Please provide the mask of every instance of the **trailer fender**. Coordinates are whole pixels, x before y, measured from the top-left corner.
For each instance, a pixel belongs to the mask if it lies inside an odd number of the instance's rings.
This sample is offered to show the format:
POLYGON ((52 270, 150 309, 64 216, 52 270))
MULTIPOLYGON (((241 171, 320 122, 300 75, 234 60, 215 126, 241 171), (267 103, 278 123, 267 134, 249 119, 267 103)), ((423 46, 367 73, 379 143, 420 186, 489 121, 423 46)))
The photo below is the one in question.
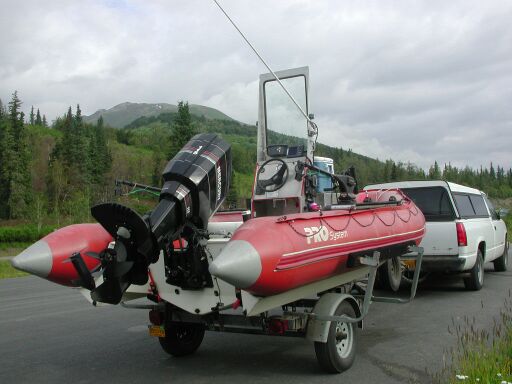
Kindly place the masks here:
MULTIPOLYGON (((319 315, 324 315, 333 316, 341 302, 346 301, 350 303, 354 310, 357 317, 361 316, 361 312, 357 300, 352 296, 348 294, 330 293, 326 293, 319 298, 312 312, 319 315)), ((330 323, 330 321, 325 321, 317 320, 313 318, 308 321, 306 336, 307 340, 326 343, 327 341, 330 323)), ((362 320, 358 324, 359 329, 363 327, 362 320)))

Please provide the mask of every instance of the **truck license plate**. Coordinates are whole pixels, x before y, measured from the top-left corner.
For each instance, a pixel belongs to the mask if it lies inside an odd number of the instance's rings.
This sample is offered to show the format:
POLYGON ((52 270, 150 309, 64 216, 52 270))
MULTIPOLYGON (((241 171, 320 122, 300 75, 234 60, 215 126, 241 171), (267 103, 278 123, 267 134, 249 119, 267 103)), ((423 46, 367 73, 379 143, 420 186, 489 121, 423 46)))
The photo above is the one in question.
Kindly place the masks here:
POLYGON ((149 335, 155 337, 165 338, 165 330, 163 326, 149 325, 148 327, 149 331, 149 335))

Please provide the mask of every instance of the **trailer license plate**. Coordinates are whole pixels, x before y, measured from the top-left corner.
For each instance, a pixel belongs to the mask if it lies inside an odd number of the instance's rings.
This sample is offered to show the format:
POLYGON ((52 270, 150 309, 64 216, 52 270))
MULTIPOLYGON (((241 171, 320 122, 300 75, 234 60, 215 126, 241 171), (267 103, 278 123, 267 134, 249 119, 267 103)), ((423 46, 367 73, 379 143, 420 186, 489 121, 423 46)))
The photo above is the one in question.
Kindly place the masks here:
POLYGON ((165 336, 165 329, 163 326, 149 325, 148 327, 150 336, 164 338, 165 336))
POLYGON ((404 260, 402 261, 407 268, 407 269, 412 270, 414 270, 416 266, 416 260, 404 260))

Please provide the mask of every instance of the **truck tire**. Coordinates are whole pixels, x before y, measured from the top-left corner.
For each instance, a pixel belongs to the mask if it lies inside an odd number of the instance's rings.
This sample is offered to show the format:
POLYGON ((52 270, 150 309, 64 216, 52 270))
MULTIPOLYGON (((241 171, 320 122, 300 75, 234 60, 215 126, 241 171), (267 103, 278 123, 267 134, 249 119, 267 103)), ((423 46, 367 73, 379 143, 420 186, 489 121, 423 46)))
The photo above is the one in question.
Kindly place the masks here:
POLYGON ((163 338, 159 338, 160 344, 164 351, 173 356, 178 357, 189 355, 195 352, 201 344, 203 340, 205 332, 205 328, 203 324, 189 323, 182 323, 174 322, 164 328, 166 336, 163 338))
POLYGON ((480 249, 478 249, 477 258, 473 267, 470 271, 470 275, 464 279, 465 289, 470 290, 477 291, 481 289, 483 285, 484 275, 484 265, 482 253, 480 249))
POLYGON ((382 289, 391 291, 396 292, 399 290, 402 279, 402 269, 400 259, 398 256, 393 256, 381 265, 378 270, 378 274, 375 285, 377 289, 382 289))
MULTIPOLYGON (((356 323, 349 323, 332 321, 329 330, 327 341, 326 343, 318 342, 314 342, 315 351, 318 363, 324 370, 330 373, 340 373, 350 368, 354 362, 356 350, 356 346, 358 337, 358 328, 356 323)), ((356 314, 351 304, 346 301, 342 301, 336 310, 334 315, 345 315, 356 318, 356 314)))
POLYGON ((508 267, 508 251, 509 247, 507 239, 505 239, 505 245, 503 255, 493 261, 495 271, 499 272, 503 272, 507 271, 508 267))

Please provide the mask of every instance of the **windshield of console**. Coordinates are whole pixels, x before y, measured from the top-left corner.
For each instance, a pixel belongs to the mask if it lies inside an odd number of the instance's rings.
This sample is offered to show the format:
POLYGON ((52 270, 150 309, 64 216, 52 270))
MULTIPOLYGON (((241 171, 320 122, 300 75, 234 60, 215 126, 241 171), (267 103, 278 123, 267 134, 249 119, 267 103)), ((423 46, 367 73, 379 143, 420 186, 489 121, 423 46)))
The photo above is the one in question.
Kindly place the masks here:
MULTIPOLYGON (((266 135, 267 147, 272 145, 283 144, 290 146, 306 145, 307 131, 307 120, 301 112, 285 92, 276 80, 271 80, 264 83, 265 99, 266 135)), ((301 107, 304 112, 308 113, 307 109, 306 80, 304 75, 280 79, 289 92, 301 107)))

